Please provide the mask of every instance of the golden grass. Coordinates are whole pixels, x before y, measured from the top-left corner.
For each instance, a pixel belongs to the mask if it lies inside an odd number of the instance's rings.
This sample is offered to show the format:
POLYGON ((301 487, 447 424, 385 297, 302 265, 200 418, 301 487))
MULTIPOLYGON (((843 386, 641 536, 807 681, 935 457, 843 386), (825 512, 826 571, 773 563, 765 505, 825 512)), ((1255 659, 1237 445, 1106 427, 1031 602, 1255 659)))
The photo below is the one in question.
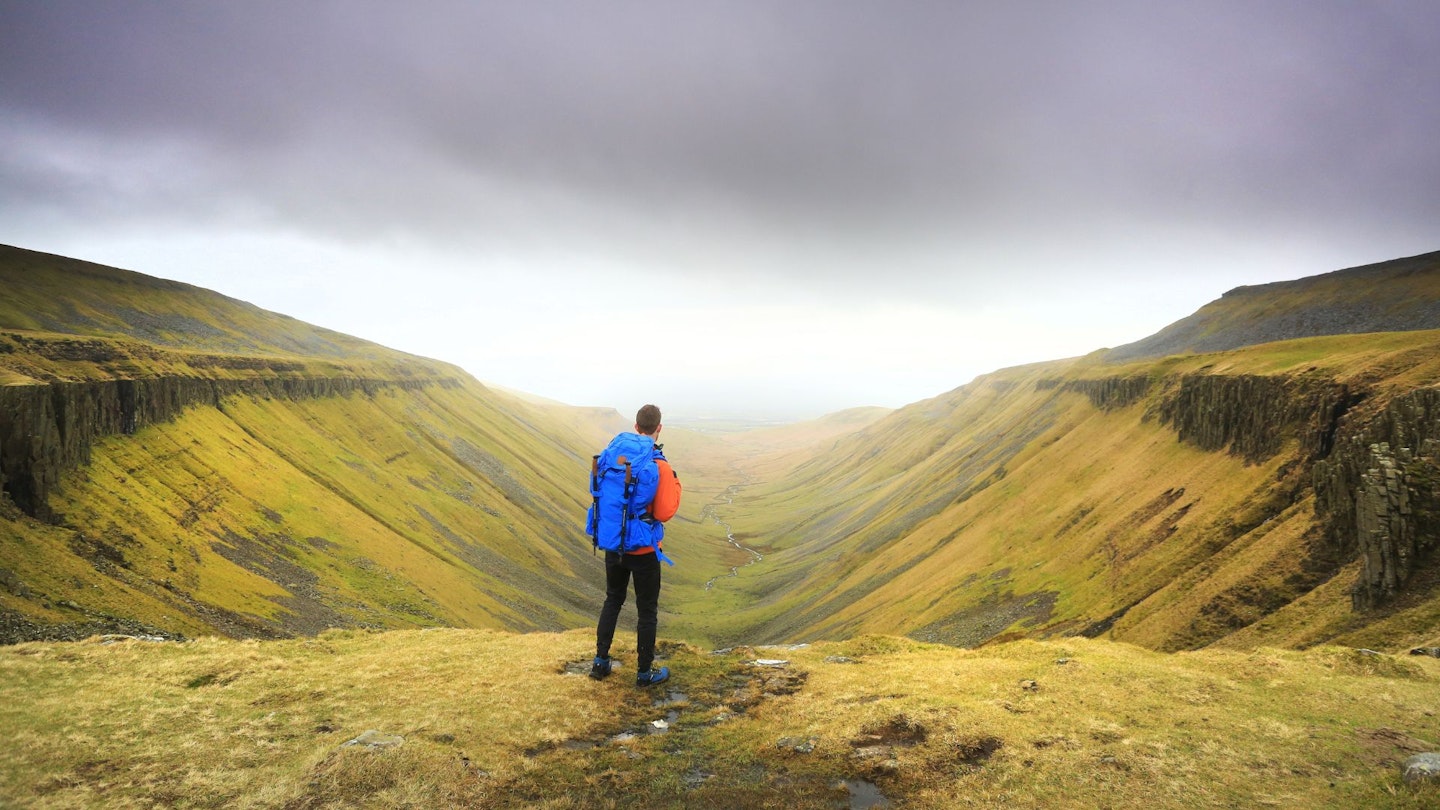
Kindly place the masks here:
MULTIPOLYGON (((1213 605, 1231 608, 1230 593, 1266 589, 1296 567, 1310 512, 1293 511, 1282 533, 1245 534, 1212 559, 1226 522, 1269 501, 1284 454, 1261 467, 1184 445, 1151 415, 1163 387, 1130 408, 1102 413, 1084 397, 1038 384, 1096 374, 1311 373, 1306 361, 1378 382, 1419 379, 1411 361, 1436 354, 1435 332, 1315 339, 1113 369, 1082 359, 1009 369, 874 421, 875 412, 781 429, 717 437, 670 429, 663 438, 687 488, 680 516, 670 524, 667 548, 681 565, 667 571, 662 626, 697 643, 842 637, 858 632, 914 632, 1001 598, 1054 593, 1050 618, 1008 632, 1072 631, 1132 605, 1115 636, 1157 647, 1192 647, 1235 629, 1198 620, 1213 605), (727 575, 751 557, 729 545, 716 518, 728 521, 741 542, 766 554, 764 563, 727 575), (1152 515, 1146 505, 1183 488, 1185 497, 1152 515), (1240 553, 1268 535, 1265 553, 1240 553), (725 504, 732 485, 743 485, 735 504, 725 504)), ((233 396, 221 411, 203 406, 133 437, 111 437, 96 447, 90 466, 69 475, 51 500, 70 528, 123 550, 130 568, 104 575, 68 552, 73 535, 22 521, 6 530, 54 537, 35 555, 0 545, 0 564, 48 598, 49 607, 0 593, 2 605, 46 622, 68 618, 53 606, 62 599, 187 635, 225 630, 176 601, 177 592, 253 620, 296 623, 283 604, 295 592, 282 577, 249 570, 222 556, 229 535, 272 540, 292 562, 311 572, 342 622, 398 627, 432 624, 553 630, 589 624, 599 596, 598 563, 583 558, 584 463, 615 427, 612 411, 534 405, 472 384, 301 401, 233 396), (461 554, 456 538, 500 554, 508 571, 499 577, 461 554)), ((1283 636, 1312 643, 1355 631, 1342 617, 1343 588, 1325 588, 1287 612, 1283 636)), ((1420 606, 1381 633, 1391 647, 1422 642, 1416 632, 1436 610, 1420 606)))
MULTIPOLYGON (((675 676, 665 687, 636 690, 624 665, 605 683, 582 676, 594 643, 589 632, 515 635, 488 631, 420 630, 379 633, 332 631, 313 639, 264 643, 248 641, 30 643, 0 650, 0 722, 10 743, 0 750, 0 793, 17 807, 766 807, 827 808, 847 802, 846 782, 868 781, 897 807, 1428 807, 1440 798, 1436 788, 1401 785, 1397 763, 1418 748, 1437 747, 1435 708, 1440 661, 1371 655, 1340 648, 1163 654, 1103 641, 1017 642, 968 651, 876 635, 798 648, 743 648, 715 655, 681 644, 661 645, 675 676), (397 748, 344 746, 369 730, 404 738, 397 748), (759 658, 788 660, 783 668, 754 666, 759 658), (657 734, 652 721, 667 719, 670 728, 657 734)), ((633 660, 622 632, 616 656, 633 660)))
POLYGON ((1388 382, 1395 385, 1429 384, 1440 376, 1440 330, 1323 336, 1283 341, 1219 353, 1181 355, 1157 360, 1146 360, 1111 366, 1092 365, 1086 376, 1129 376, 1163 371, 1168 374, 1196 373, 1278 375, 1317 372, 1341 381, 1388 382))
MULTIPOLYGON (((0 649, 0 801, 28 807, 719 807, 843 807, 851 790, 880 790, 893 804, 920 807, 1427 807, 1440 795, 1398 785, 1395 763, 1417 747, 1436 747, 1436 663, 1328 647, 1295 654, 1265 648, 1332 642, 1394 650, 1436 640, 1440 602, 1424 593, 1363 618, 1347 608, 1354 565, 1296 598, 1313 504, 1286 497, 1294 446, 1261 465, 1182 444, 1154 416, 1170 385, 1186 373, 1316 375, 1382 392, 1440 380, 1440 332, 1319 338, 1111 367, 1092 357, 1006 369, 884 417, 869 409, 787 428, 716 437, 671 428, 663 437, 687 490, 680 515, 669 525, 661 635, 695 644, 848 638, 801 649, 740 649, 720 656, 669 641, 674 686, 645 694, 619 676, 599 685, 579 675, 590 657, 590 630, 519 635, 480 630, 331 631, 301 641, 35 644, 0 649), (943 636, 974 611, 987 638, 1073 633, 1123 609, 1110 636, 1155 648, 1226 647, 1172 656, 1100 641, 996 643, 969 652, 871 633, 943 636), (1157 383, 1144 401, 1107 413, 1057 382, 1135 374, 1157 383), (370 728, 405 740, 387 751, 342 745, 370 728), (750 556, 730 546, 720 519, 766 560, 725 577, 750 556), (784 669, 748 665, 755 658, 789 658, 784 669)), ((263 629, 308 633, 330 621, 388 627, 590 628, 600 597, 600 568, 580 530, 587 458, 629 421, 609 411, 530 401, 470 383, 301 401, 239 396, 95 446, 91 464, 68 474, 51 497, 61 525, 40 525, 0 501, 0 564, 11 587, 0 591, 0 610, 47 623, 120 616, 189 636, 263 629), (307 624, 300 596, 324 605, 307 624)), ((63 273, 22 273, 28 290, 0 308, 0 383, 148 376, 458 378, 463 373, 182 286, 93 268, 77 271, 95 283, 73 303, 91 334, 55 334, 63 273), (146 338, 114 313, 127 308, 159 318, 161 332, 146 338), (214 360, 229 350, 283 360, 246 369, 214 360)))
MULTIPOLYGON (((1223 353, 1105 366, 1092 357, 1001 370, 932 400, 910 405, 845 437, 746 456, 735 463, 755 481, 725 514, 743 540, 767 554, 765 562, 721 583, 737 609, 713 625, 711 638, 842 638, 857 632, 903 632, 944 641, 969 638, 943 630, 970 623, 990 634, 1070 634, 1128 609, 1110 632, 1112 637, 1158 648, 1182 649, 1211 643, 1284 609, 1285 617, 1267 624, 1281 637, 1309 645, 1342 635, 1352 644, 1395 649, 1428 642, 1439 610, 1428 597, 1392 617, 1354 617, 1345 590, 1355 571, 1342 570, 1343 583, 1318 582, 1309 555, 1316 518, 1293 442, 1263 464, 1182 443, 1157 417, 1161 403, 1185 373, 1325 376, 1378 392, 1430 384, 1440 378, 1440 331, 1300 339, 1223 353), (1081 394, 1063 392, 1066 380, 1135 376, 1151 378, 1150 394, 1128 407, 1100 412, 1081 394), (1017 608, 1054 598, 1051 614, 1017 608)), ((1268 644, 1266 633, 1247 630, 1248 644, 1268 644)))
MULTIPOLYGON (((1120 613, 1109 637, 1160 649, 1342 643, 1392 650, 1435 641, 1440 601, 1423 594, 1383 615, 1355 616, 1345 591, 1354 566, 1306 593, 1296 584, 1314 517, 1310 500, 1280 504, 1295 447, 1260 465, 1182 444, 1154 416, 1170 385, 1186 373, 1320 375, 1382 391, 1440 380, 1440 332, 1319 338, 1111 367, 1091 357, 1003 370, 885 416, 868 409, 786 428, 715 437, 670 428, 663 438, 687 489, 681 513, 670 525, 661 632, 696 644, 831 639, 878 631, 970 643, 1028 635, 1067 636, 1120 613), (1134 374, 1157 383, 1146 400, 1107 413, 1057 382, 1134 374), (751 557, 727 543, 720 519, 766 561, 725 576, 751 557)), ((97 445, 89 466, 69 473, 51 497, 62 525, 46 527, 7 511, 0 522, 0 568, 31 592, 0 590, 0 609, 44 623, 122 616, 174 633, 313 632, 331 622, 401 629, 436 625, 547 630, 590 626, 600 599, 601 569, 580 529, 587 458, 629 421, 609 411, 538 403, 470 383, 301 401, 241 396, 97 445), (82 555, 93 542, 124 554, 123 565, 82 555), (307 618, 300 596, 324 607, 307 618)), ((477 703, 486 720, 432 734, 421 716, 441 706, 384 715, 442 748, 465 736, 470 767, 411 745, 380 761, 334 745, 236 705, 218 709, 239 732, 174 730, 180 749, 205 752, 204 777, 171 786, 176 763, 151 750, 129 794, 111 785, 109 760, 72 761, 66 772, 86 801, 167 794, 204 805, 202 782, 235 801, 310 807, 372 794, 385 804, 461 803, 497 797, 555 807, 583 806, 543 770, 561 770, 602 802, 622 786, 661 803, 723 795, 734 803, 835 794, 833 780, 858 772, 882 781, 889 768, 849 767, 848 741, 925 726, 928 737, 893 753, 907 777, 890 795, 1003 803, 1070 801, 1074 785, 1122 785, 1142 771, 1149 788, 1180 796, 1187 772, 1225 782, 1192 759, 1226 755, 1198 738, 1164 737, 1143 757, 1072 761, 1066 752, 1085 749, 1089 726, 1046 736, 1020 718, 1044 703, 1029 692, 993 705, 943 683, 904 684, 866 668, 876 656, 895 656, 890 665, 990 683, 1011 675, 1006 652, 966 653, 874 640, 859 644, 868 663, 847 669, 809 660, 822 697, 759 701, 734 722, 672 735, 687 747, 657 756, 679 773, 644 769, 611 747, 565 760, 554 744, 590 739, 565 723, 491 744, 499 718, 516 723, 510 702, 477 703), (746 723, 784 706, 771 724, 832 741, 799 762, 762 744, 746 723), (1060 762, 1060 779, 1000 767, 1027 738, 1036 762, 1060 762), (797 770, 793 784, 761 779, 750 794, 709 761, 740 773, 797 770), (962 777, 995 739, 982 768, 1007 775, 970 792, 962 777), (249 741, 246 758, 205 748, 229 733, 249 741), (871 695, 845 679, 860 673, 890 685, 871 695), (937 750, 963 752, 959 766, 937 750)), ((0 380, 100 379, 144 375, 456 377, 464 373, 177 286, 123 276, 76 304, 94 326, 89 336, 54 334, 56 276, 38 275, 24 300, 0 312, 0 380), (252 370, 213 363, 215 348, 173 329, 149 344, 112 315, 118 306, 219 329, 217 341, 286 362, 252 370), (343 362, 298 351, 330 341, 343 348, 343 362), (108 363, 71 359, 61 343, 115 357, 108 363)), ((365 646, 383 639, 422 659, 448 654, 428 641, 443 636, 467 651, 443 673, 460 685, 547 701, 500 678, 467 679, 470 661, 535 660, 547 643, 583 659, 583 637, 396 635, 322 637, 366 673, 401 667, 407 685, 430 677, 365 646)), ((177 706, 241 682, 304 676, 314 687, 290 704, 329 707, 355 672, 333 672, 302 643, 247 648, 204 642, 164 650, 266 650, 275 672, 245 657, 152 686, 177 706)), ((680 653, 697 677, 687 688, 720 695, 736 662, 680 653)), ((1180 659, 1115 653, 1108 666, 1162 682, 1180 659)), ((174 711, 158 708, 135 721, 165 739, 174 711)), ((1105 736, 1130 727, 1113 706, 1094 720, 1105 736)), ((600 703, 571 718, 598 729, 611 708, 600 703)), ((73 740, 98 746, 96 728, 75 726, 73 740)), ((119 714, 144 713, 142 699, 126 693, 119 714)), ((375 686, 356 700, 400 699, 375 686)), ((715 720, 725 699, 696 701, 715 720)), ((102 728, 148 751, 130 730, 102 728)), ((1103 803, 1105 787, 1076 792, 1103 803)))
MULTIPOLYGON (((583 530, 587 458, 610 439, 609 417, 595 409, 546 408, 536 413, 473 383, 462 386, 297 400, 235 395, 218 408, 201 406, 130 436, 108 436, 93 447, 90 464, 66 474, 50 498, 65 527, 46 526, 9 509, 0 521, 0 567, 28 586, 28 600, 0 589, 0 607, 48 624, 86 618, 57 605, 74 602, 87 612, 135 619, 153 628, 188 636, 256 631, 235 626, 234 620, 284 625, 311 633, 328 622, 397 628, 438 624, 519 629, 560 629, 593 623, 604 577, 583 530), (102 566, 74 553, 78 537, 92 538, 123 555, 123 562, 102 566), (297 617, 292 597, 306 592, 323 600, 335 616, 297 617)), ((665 626, 687 627, 686 637, 708 641, 713 617, 729 611, 720 593, 707 592, 704 583, 745 561, 706 508, 745 477, 732 466, 734 451, 718 439, 677 429, 665 431, 669 452, 687 488, 681 511, 668 527, 667 548, 680 564, 666 571, 665 626)))

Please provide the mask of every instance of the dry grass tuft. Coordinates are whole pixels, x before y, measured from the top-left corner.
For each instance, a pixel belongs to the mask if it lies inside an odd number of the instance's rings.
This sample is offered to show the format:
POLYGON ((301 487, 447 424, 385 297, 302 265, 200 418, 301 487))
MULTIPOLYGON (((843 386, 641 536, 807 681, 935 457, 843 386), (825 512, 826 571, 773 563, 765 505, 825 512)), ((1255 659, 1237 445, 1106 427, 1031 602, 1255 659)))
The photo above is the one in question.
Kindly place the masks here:
POLYGON ((275 808, 402 807, 831 807, 883 798, 895 807, 963 806, 1170 808, 1253 806, 1422 808, 1440 802, 1440 787, 1403 785, 1397 768, 1405 756, 1440 745, 1435 708, 1440 662, 1326 648, 1307 651, 1210 651, 1168 655, 1103 641, 1022 642, 965 650, 877 636, 785 650, 786 666, 759 665, 753 648, 714 654, 682 643, 662 646, 674 679, 661 688, 637 690, 623 670, 598 684, 582 674, 593 643, 589 632, 515 635, 488 631, 433 630, 380 632, 337 631, 298 641, 153 643, 137 641, 28 644, 0 649, 0 724, 11 737, 0 753, 0 791, 14 806, 39 808, 172 806, 275 808))

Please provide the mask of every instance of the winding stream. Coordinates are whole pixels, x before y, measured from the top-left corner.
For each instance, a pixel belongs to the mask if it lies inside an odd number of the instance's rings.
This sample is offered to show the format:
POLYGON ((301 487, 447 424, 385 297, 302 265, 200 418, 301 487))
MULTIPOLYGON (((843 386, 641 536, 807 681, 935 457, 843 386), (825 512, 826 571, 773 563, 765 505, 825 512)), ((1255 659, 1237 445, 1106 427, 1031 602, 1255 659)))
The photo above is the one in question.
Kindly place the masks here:
MULTIPOLYGON (((723 504, 713 503, 704 507, 701 514, 702 519, 707 517, 725 529, 727 541, 736 548, 751 555, 751 559, 741 565, 731 566, 729 574, 709 578, 704 587, 706 591, 710 590, 718 579, 726 576, 731 577, 738 577, 739 569, 754 564, 763 560, 763 555, 753 549, 743 546, 735 539, 731 525, 719 517, 716 512, 717 506, 723 504)), ((746 482, 729 486, 716 500, 723 498, 726 506, 733 504, 734 498, 738 491, 750 483, 746 475, 746 482)))

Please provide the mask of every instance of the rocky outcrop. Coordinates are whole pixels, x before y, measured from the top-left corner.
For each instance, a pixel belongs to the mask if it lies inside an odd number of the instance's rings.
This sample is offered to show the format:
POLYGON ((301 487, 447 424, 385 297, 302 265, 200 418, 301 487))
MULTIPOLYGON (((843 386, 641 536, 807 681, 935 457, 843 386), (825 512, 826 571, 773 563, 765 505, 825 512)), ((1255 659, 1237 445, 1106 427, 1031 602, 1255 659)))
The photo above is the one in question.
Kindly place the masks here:
POLYGON ((46 495, 64 472, 89 462, 93 442, 108 435, 130 434, 145 426, 171 420, 188 407, 203 405, 219 407, 224 398, 240 395, 293 399, 369 394, 386 387, 413 389, 434 385, 459 386, 459 380, 418 378, 390 380, 352 376, 320 377, 289 376, 242 379, 210 379, 194 377, 172 377, 0 386, 0 488, 20 510, 43 521, 52 519, 46 495))
MULTIPOLYGON (((1040 386, 1084 393, 1097 409, 1112 410, 1134 404, 1159 389, 1152 411, 1184 441, 1206 450, 1229 452, 1255 464, 1271 459, 1293 442, 1301 472, 1309 466, 1317 519, 1325 537, 1325 554, 1330 569, 1359 558, 1363 567, 1351 595, 1356 610, 1372 609, 1397 597, 1432 560, 1440 543, 1440 388, 1417 389, 1361 409, 1369 392, 1320 377, 1191 374, 1158 382, 1141 376, 1041 382, 1040 386)), ((1301 498, 1304 489, 1298 485, 1292 496, 1301 498)))
POLYGON ((1182 440, 1209 451, 1225 450, 1252 463, 1260 463, 1278 454, 1288 440, 1298 440, 1301 457, 1308 459, 1323 457, 1330 451, 1337 420, 1364 395, 1332 380, 1301 377, 1191 374, 1183 376, 1175 393, 1161 404, 1159 413, 1162 424, 1171 425, 1182 440))
POLYGON ((1414 390, 1390 401, 1378 414, 1358 425, 1342 425, 1340 440, 1329 458, 1316 463, 1313 472, 1317 514, 1330 541, 1348 557, 1359 556, 1363 568, 1351 596, 1356 610, 1376 607, 1400 594, 1416 573, 1430 562, 1440 541, 1440 388, 1414 390))
POLYGON ((1395 598, 1430 561, 1440 538, 1440 388, 1417 389, 1397 396, 1381 406, 1359 409, 1367 393, 1330 380, 1302 377, 1186 375, 1175 394, 1160 406, 1161 421, 1173 425, 1181 439, 1208 450, 1226 450, 1257 464, 1279 454, 1289 440, 1297 442, 1298 462, 1311 466, 1316 515, 1335 561, 1361 560, 1362 570, 1351 594, 1355 610, 1371 609, 1395 598))
POLYGON ((1096 408, 1106 411, 1122 409, 1143 399, 1150 391, 1152 380, 1147 376, 1132 376, 1128 377, 1110 377, 1061 381, 1052 379, 1037 381, 1036 388, 1042 390, 1048 390, 1058 387, 1062 390, 1084 394, 1096 408))
POLYGON ((1305 458, 1319 458, 1330 452, 1337 420, 1365 396, 1342 384, 1319 378, 1246 375, 1224 375, 1196 373, 1175 377, 1123 376, 1068 380, 1046 379, 1035 384, 1042 390, 1056 389, 1085 395, 1096 409, 1111 411, 1131 406, 1157 391, 1163 392, 1146 415, 1157 414, 1162 424, 1173 427, 1181 440, 1209 451, 1227 451, 1252 463, 1260 463, 1278 454, 1287 440, 1296 439, 1305 458))

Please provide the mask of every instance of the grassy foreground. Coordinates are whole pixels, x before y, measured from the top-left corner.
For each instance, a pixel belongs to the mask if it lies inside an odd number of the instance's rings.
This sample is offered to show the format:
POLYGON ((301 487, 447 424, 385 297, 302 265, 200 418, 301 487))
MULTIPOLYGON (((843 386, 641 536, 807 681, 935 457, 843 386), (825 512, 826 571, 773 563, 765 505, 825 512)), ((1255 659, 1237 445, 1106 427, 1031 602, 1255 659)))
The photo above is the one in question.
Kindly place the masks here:
POLYGON ((1440 789, 1402 784, 1397 765, 1412 752, 1437 749, 1440 661, 1332 648, 1163 654, 1105 641, 1015 642, 971 651, 877 635, 795 648, 740 648, 715 653, 662 641, 674 679, 647 692, 632 687, 633 652, 618 648, 624 667, 600 684, 583 675, 593 648, 589 631, 551 634, 442 629, 380 632, 330 631, 309 639, 266 642, 207 639, 181 643, 99 638, 73 643, 31 643, 0 649, 0 804, 19 807, 792 807, 1219 807, 1436 807, 1440 789), (375 745, 344 744, 371 730, 375 745))

